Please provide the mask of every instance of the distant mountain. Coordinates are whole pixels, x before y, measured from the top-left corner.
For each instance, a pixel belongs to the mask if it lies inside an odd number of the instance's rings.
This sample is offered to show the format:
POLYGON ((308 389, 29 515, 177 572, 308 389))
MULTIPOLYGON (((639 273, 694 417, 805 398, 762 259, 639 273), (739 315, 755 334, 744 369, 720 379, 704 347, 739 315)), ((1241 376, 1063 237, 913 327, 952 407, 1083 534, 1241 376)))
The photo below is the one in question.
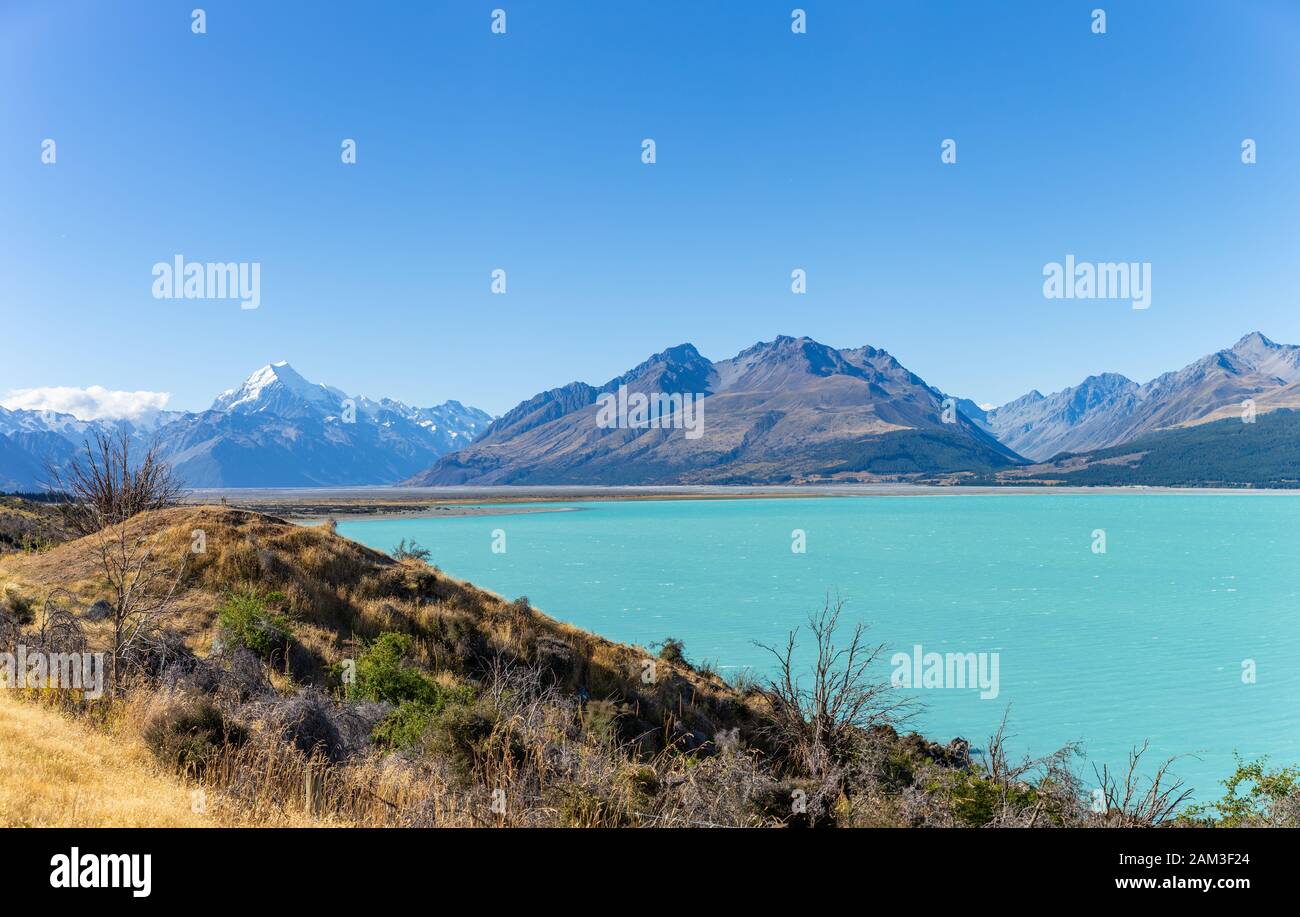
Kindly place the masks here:
POLYGON ((51 411, 9 410, 0 405, 0 435, 10 435, 18 433, 51 432, 71 438, 84 436, 85 432, 93 428, 94 424, 80 421, 72 415, 51 411))
POLYGON ((64 467, 85 440, 96 431, 104 430, 112 432, 123 430, 142 440, 181 415, 176 412, 162 412, 139 424, 124 420, 97 422, 80 420, 69 414, 51 411, 11 410, 0 406, 0 491, 39 491, 50 477, 45 467, 47 460, 57 468, 64 467))
POLYGON ((164 428, 161 441, 164 453, 182 479, 194 487, 274 487, 396 483, 449 451, 469 443, 492 419, 487 413, 452 402, 429 408, 413 408, 389 399, 351 398, 338 389, 307 381, 287 363, 266 365, 249 376, 240 387, 221 393, 206 412, 188 416, 164 428))
POLYGON ((340 390, 308 381, 283 361, 260 368, 237 387, 221 393, 208 410, 198 413, 166 412, 145 424, 80 421, 70 415, 0 409, 0 489, 35 489, 45 478, 41 464, 47 455, 62 464, 93 431, 126 428, 142 445, 157 439, 162 453, 188 487, 249 487, 384 484, 395 483, 426 467, 444 454, 467 444, 492 421, 487 413, 455 401, 420 409, 389 399, 351 398, 340 390))
POLYGON ((1266 487, 1271 488, 1300 488, 1300 410, 1281 408, 1257 415, 1253 423, 1244 423, 1241 416, 1152 432, 1117 446, 1079 454, 1065 453, 1043 463, 998 473, 995 480, 1004 484, 1036 483, 1078 486, 1266 487))
POLYGON ((1041 459, 1066 450, 1082 450, 1106 446, 1129 434, 1134 412, 1137 408, 1139 385, 1121 375, 1109 372, 1086 379, 1078 385, 1045 397, 1035 390, 1010 403, 985 414, 986 428, 1004 444, 1029 458, 1041 459))
POLYGON ((19 431, 8 433, 0 433, 0 492, 28 491, 33 492, 40 490, 42 485, 48 478, 44 465, 47 458, 56 466, 63 467, 72 456, 75 447, 71 441, 57 433, 45 431, 19 431))
POLYGON ((1239 411, 1243 400, 1254 399, 1259 412, 1300 405, 1300 346, 1277 344, 1256 331, 1229 347, 1141 385, 1115 372, 1090 377, 1078 385, 1045 397, 1036 391, 982 415, 978 421, 1008 447, 1033 460, 1044 460, 1062 452, 1083 452, 1120 444, 1150 432, 1216 419, 1239 411))
POLYGON ((1023 461, 957 411, 944 423, 944 396, 883 351, 871 347, 837 350, 809 339, 784 337, 746 349, 731 359, 711 363, 689 343, 670 348, 599 387, 577 382, 536 395, 499 418, 469 447, 448 455, 407 483, 419 485, 492 484, 769 483, 847 480, 909 479, 921 475, 1010 467, 1023 461), (698 394, 702 420, 698 438, 688 437, 683 429, 611 428, 598 423, 603 399, 625 395, 698 394))

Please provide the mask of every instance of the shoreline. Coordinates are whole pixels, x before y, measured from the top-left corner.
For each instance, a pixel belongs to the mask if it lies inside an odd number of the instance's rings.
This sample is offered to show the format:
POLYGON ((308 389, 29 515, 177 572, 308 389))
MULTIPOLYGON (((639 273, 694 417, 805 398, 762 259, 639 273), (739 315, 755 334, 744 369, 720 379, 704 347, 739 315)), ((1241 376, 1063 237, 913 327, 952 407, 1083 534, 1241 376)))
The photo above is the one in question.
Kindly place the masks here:
POLYGON ((320 522, 329 519, 413 519, 505 515, 577 511, 580 507, 553 506, 558 503, 637 501, 845 498, 1070 495, 1182 495, 1186 496, 1281 495, 1300 496, 1300 491, 1283 489, 1237 488, 1014 486, 953 486, 909 484, 757 485, 584 486, 580 485, 532 486, 461 486, 428 488, 373 486, 351 487, 194 489, 183 503, 190 505, 226 505, 301 522, 320 522))

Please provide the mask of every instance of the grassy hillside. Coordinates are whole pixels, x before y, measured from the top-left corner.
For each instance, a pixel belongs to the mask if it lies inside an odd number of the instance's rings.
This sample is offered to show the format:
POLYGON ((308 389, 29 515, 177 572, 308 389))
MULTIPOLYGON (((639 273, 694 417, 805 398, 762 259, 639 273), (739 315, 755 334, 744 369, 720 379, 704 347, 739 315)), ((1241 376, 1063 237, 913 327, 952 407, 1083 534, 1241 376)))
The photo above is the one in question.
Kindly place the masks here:
MULTIPOLYGON (((614 643, 550 619, 521 598, 510 601, 448 576, 415 556, 394 559, 337 536, 330 526, 298 527, 269 516, 217 506, 149 512, 108 533, 149 547, 158 561, 185 561, 178 590, 162 625, 124 656, 121 696, 88 701, 76 691, 15 691, 0 716, 0 824, 189 824, 193 813, 176 811, 184 790, 204 792, 203 823, 271 824, 656 826, 661 825, 917 825, 1142 824, 1165 819, 1155 804, 1093 814, 1066 752, 1038 762, 1010 762, 996 737, 973 755, 964 741, 942 747, 886 726, 889 693, 871 694, 860 716, 808 705, 773 686, 731 683, 689 663, 674 640, 652 650, 614 643), (54 763, 86 733, 99 737, 83 746, 92 775, 78 776, 54 763), (14 725, 24 716, 59 717, 68 729, 14 725), (190 552, 201 531, 203 553, 190 552)), ((0 632, 31 647, 49 646, 47 612, 61 607, 91 650, 111 646, 110 619, 96 602, 111 597, 97 559, 97 535, 38 552, 0 557, 0 632)))
POLYGON ((16 551, 26 551, 31 552, 45 550, 65 539, 58 507, 50 503, 33 501, 15 496, 0 495, 0 554, 16 551))

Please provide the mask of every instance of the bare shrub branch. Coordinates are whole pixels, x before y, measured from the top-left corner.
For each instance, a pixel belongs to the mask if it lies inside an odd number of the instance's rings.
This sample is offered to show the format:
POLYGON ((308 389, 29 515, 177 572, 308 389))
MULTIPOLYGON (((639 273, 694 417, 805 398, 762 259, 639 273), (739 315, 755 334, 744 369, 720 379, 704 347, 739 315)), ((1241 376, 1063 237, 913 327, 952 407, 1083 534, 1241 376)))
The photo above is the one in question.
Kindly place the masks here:
POLYGON ((1183 780, 1174 778, 1167 771, 1178 758, 1172 757, 1161 763, 1147 782, 1147 789, 1141 790, 1142 779, 1139 774, 1141 760, 1149 747, 1149 740, 1130 750, 1127 766, 1121 774, 1113 774, 1106 764, 1098 770, 1094 764, 1105 812, 1096 813, 1103 824, 1120 827, 1154 827, 1171 820, 1192 796, 1192 789, 1185 789, 1183 780))
POLYGON ((817 651, 808 685, 796 671, 795 653, 799 629, 790 632, 782 649, 758 643, 777 659, 777 675, 769 681, 764 693, 770 704, 772 721, 765 731, 795 769, 817 779, 828 778, 856 755, 867 733, 881 726, 894 726, 910 715, 912 703, 898 696, 889 682, 875 682, 869 673, 887 647, 866 643, 866 625, 856 623, 846 644, 836 645, 835 638, 844 604, 838 597, 833 604, 828 595, 823 609, 810 615, 809 624, 817 651))
POLYGON ((61 495, 65 527, 76 536, 87 536, 110 526, 119 524, 142 512, 158 509, 174 504, 183 492, 182 486, 168 465, 160 459, 157 443, 151 445, 137 463, 132 453, 132 440, 128 431, 123 429, 114 434, 99 430, 83 443, 83 452, 67 467, 62 469, 46 462, 47 488, 61 495))
POLYGON ((174 504, 183 491, 169 465, 161 460, 156 442, 138 462, 133 458, 131 435, 124 429, 114 435, 100 431, 84 443, 84 452, 64 470, 47 463, 48 487, 62 495, 65 524, 72 533, 92 539, 95 559, 112 595, 110 613, 113 636, 111 676, 114 694, 121 691, 124 666, 136 655, 157 642, 157 632, 164 618, 171 613, 171 602, 180 585, 185 570, 186 552, 174 563, 157 555, 157 538, 128 523, 134 516, 174 504))

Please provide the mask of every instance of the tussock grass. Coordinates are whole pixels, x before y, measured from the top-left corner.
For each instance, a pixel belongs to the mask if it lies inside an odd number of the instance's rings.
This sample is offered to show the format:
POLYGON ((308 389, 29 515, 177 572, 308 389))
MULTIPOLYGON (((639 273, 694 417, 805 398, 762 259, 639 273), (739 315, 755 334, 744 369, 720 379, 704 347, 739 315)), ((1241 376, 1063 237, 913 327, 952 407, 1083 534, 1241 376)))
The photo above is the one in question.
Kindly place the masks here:
POLYGON ((70 719, 49 706, 24 701, 11 691, 0 691, 0 826, 72 827, 175 826, 204 826, 220 823, 192 811, 191 788, 175 776, 163 772, 145 746, 127 732, 103 732, 84 721, 70 719))

